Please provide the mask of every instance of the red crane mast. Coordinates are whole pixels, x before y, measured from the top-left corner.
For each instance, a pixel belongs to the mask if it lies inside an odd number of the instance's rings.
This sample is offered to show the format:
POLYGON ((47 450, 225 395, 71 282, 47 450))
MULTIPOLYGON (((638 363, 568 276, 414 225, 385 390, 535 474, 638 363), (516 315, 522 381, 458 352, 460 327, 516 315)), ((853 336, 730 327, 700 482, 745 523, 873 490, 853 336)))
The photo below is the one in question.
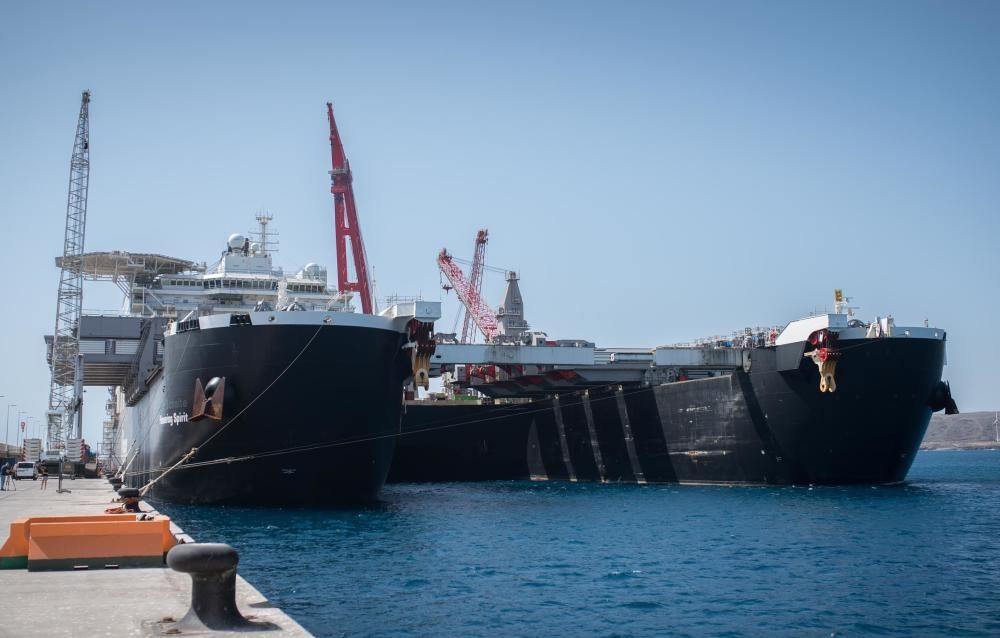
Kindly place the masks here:
POLYGON ((332 103, 328 102, 327 106, 330 131, 330 138, 332 165, 331 174, 331 192, 333 196, 336 234, 338 287, 340 291, 354 291, 360 294, 363 314, 371 314, 375 312, 367 263, 367 259, 357 214, 352 182, 352 174, 334 118, 332 103), (347 241, 350 237, 350 246, 356 278, 353 282, 349 280, 347 250, 347 241))
MULTIPOLYGON (((482 293, 482 284, 485 260, 485 250, 488 239, 488 231, 485 229, 480 229, 477 233, 475 244, 470 277, 470 282, 472 287, 481 298, 482 293)), ((475 339, 475 330, 471 313, 467 311, 464 318, 462 335, 460 343, 472 343, 475 339)))
POLYGON ((446 249, 442 249, 438 256, 437 261, 440 269, 448 280, 466 309, 467 313, 472 319, 483 334, 487 342, 493 342, 498 332, 497 320, 494 312, 482 299, 479 292, 465 276, 446 249))

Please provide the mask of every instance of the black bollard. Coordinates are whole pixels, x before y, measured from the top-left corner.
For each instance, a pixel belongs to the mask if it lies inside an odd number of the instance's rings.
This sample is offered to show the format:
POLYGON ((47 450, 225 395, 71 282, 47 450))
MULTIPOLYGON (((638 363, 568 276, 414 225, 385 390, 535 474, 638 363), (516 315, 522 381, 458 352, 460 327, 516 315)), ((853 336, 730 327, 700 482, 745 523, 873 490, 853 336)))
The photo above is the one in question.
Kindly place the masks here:
POLYGON ((219 630, 263 628, 243 617, 238 610, 235 599, 236 569, 239 557, 235 549, 223 543, 194 543, 177 545, 168 552, 166 560, 168 566, 177 571, 190 574, 192 578, 192 595, 191 608, 177 624, 177 628, 190 631, 201 629, 219 630))
POLYGON ((117 491, 121 488, 123 483, 121 478, 116 477, 112 477, 109 482, 114 490, 117 491))

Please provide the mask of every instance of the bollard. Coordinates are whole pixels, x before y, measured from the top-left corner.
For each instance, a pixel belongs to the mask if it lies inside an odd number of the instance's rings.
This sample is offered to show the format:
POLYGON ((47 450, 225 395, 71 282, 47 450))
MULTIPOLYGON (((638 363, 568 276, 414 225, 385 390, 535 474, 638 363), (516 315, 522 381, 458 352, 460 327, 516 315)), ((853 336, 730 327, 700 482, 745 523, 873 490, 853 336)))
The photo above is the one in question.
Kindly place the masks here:
POLYGON ((116 490, 120 498, 129 498, 127 497, 140 498, 140 491, 136 488, 132 488, 126 487, 116 490))
POLYGON ((244 618, 237 608, 235 599, 236 569, 239 557, 235 549, 223 543, 193 543, 174 546, 167 554, 167 565, 176 571, 190 574, 192 578, 192 593, 191 608, 177 624, 177 628, 190 631, 202 629, 219 630, 265 628, 244 618))
POLYGON ((122 487, 123 482, 121 478, 116 477, 112 477, 109 482, 114 490, 117 491, 122 487))

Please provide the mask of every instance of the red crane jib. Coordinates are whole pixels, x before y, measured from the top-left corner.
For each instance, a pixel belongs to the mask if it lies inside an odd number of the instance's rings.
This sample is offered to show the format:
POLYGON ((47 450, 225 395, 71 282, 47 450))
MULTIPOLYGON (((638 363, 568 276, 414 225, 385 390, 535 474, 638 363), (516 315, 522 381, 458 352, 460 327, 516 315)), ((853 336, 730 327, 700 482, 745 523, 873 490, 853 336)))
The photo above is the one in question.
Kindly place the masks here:
POLYGON ((498 330, 496 317, 492 310, 482 299, 479 293, 472 284, 464 276, 461 270, 446 250, 442 250, 437 259, 439 267, 450 283, 473 320, 480 329, 488 342, 492 342, 496 337, 498 330))
POLYGON ((374 307, 363 241, 356 208, 350 168, 334 118, 332 104, 327 102, 330 133, 331 157, 331 193, 333 193, 337 257, 338 287, 339 291, 354 291, 360 295, 363 314, 370 314, 374 313, 374 307), (349 237, 357 281, 350 281, 348 271, 347 242, 349 237))

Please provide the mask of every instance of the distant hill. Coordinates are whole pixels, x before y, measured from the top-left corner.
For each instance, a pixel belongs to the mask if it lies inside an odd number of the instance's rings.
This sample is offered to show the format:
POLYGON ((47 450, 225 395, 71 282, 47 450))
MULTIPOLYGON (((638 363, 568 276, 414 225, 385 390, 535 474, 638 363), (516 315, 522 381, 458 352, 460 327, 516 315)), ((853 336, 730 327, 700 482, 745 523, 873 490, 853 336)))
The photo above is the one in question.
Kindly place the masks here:
POLYGON ((940 411, 932 416, 928 429, 920 449, 977 448, 993 448, 1000 447, 1000 443, 997 442, 996 429, 994 425, 995 412, 974 412, 948 416, 940 411))

